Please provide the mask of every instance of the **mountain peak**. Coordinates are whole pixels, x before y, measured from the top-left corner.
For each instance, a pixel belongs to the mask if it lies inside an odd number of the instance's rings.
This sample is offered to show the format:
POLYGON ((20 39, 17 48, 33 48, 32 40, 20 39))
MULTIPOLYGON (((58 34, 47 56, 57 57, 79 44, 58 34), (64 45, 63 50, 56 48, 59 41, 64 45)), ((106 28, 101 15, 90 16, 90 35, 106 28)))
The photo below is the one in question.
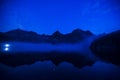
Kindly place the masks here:
POLYGON ((55 36, 59 35, 63 35, 62 34, 61 32, 57 30, 58 31, 56 31, 51 35, 57 35, 55 36))
POLYGON ((89 35, 93 35, 93 33, 87 30, 88 31, 84 31, 78 28, 72 31, 73 34, 84 34, 89 35))
POLYGON ((13 30, 6 32, 6 34, 19 36, 22 35, 20 36, 27 35, 35 35, 33 36, 37 35, 35 36, 40 35, 35 32, 31 31, 26 31, 18 28, 18 29, 13 30))
POLYGON ((22 29, 18 28, 14 30, 21 31, 21 30, 22 29))
POLYGON ((73 29, 72 33, 77 32, 84 32, 84 31, 78 28, 74 30, 73 29))
POLYGON ((25 31, 19 28, 15 29, 11 31, 25 31))
POLYGON ((7 32, 8 33, 14 32, 12 33, 16 32, 18 33, 21 32, 25 32, 25 31, 18 28, 19 29, 15 29, 7 32))

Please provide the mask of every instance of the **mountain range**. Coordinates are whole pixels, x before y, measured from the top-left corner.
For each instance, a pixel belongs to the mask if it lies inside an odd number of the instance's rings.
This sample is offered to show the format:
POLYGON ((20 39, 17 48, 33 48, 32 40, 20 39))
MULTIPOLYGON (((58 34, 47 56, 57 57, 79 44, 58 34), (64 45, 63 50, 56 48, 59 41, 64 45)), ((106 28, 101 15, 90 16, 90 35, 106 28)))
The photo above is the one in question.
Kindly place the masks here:
POLYGON ((66 34, 62 34, 61 32, 57 31, 55 32, 51 35, 47 35, 43 34, 43 35, 38 34, 35 32, 22 30, 20 29, 14 29, 16 30, 12 30, 7 32, 2 33, 4 32, 0 32, 0 42, 13 41, 27 42, 36 43, 45 43, 43 42, 50 43, 75 43, 83 40, 89 37, 95 35, 89 31, 84 31, 80 29, 76 29, 74 30, 70 33, 66 34))

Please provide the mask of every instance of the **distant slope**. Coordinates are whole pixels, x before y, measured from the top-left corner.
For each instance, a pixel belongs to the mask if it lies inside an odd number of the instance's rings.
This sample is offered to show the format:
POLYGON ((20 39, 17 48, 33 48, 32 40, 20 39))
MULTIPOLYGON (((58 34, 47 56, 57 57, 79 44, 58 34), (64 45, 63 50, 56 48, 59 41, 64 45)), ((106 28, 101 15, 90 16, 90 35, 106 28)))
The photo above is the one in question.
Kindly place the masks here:
POLYGON ((110 62, 117 65, 120 65, 120 30, 109 34, 97 39, 92 43, 90 49, 91 47, 92 52, 98 56, 102 59, 106 61, 110 62))

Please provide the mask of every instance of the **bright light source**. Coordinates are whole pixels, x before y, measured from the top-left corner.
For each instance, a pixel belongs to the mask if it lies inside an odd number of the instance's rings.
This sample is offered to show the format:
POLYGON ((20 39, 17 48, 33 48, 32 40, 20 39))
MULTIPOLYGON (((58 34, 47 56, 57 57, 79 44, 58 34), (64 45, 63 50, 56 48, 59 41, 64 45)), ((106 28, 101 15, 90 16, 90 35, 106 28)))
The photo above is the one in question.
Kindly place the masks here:
POLYGON ((10 44, 7 43, 3 45, 5 46, 3 47, 4 51, 9 51, 10 44))
POLYGON ((10 49, 8 48, 3 49, 6 51, 7 51, 10 49))
POLYGON ((4 46, 8 48, 10 45, 11 44, 4 44, 6 45, 4 46))

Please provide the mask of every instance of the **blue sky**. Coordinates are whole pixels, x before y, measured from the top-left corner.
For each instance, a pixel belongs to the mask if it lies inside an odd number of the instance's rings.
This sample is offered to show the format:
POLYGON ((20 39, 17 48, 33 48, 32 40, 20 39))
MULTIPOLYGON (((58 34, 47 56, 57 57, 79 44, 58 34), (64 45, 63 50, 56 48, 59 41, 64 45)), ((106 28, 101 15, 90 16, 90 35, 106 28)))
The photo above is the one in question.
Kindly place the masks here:
POLYGON ((120 29, 120 4, 119 0, 43 0, 2 0, 4 1, 1 0, 0 9, 0 31, 2 31, 2 32, 18 28, 25 30, 34 31, 41 34, 51 34, 57 30, 61 31, 63 33, 68 33, 72 31, 74 29, 79 28, 83 30, 89 30, 95 34, 107 33, 120 29))

